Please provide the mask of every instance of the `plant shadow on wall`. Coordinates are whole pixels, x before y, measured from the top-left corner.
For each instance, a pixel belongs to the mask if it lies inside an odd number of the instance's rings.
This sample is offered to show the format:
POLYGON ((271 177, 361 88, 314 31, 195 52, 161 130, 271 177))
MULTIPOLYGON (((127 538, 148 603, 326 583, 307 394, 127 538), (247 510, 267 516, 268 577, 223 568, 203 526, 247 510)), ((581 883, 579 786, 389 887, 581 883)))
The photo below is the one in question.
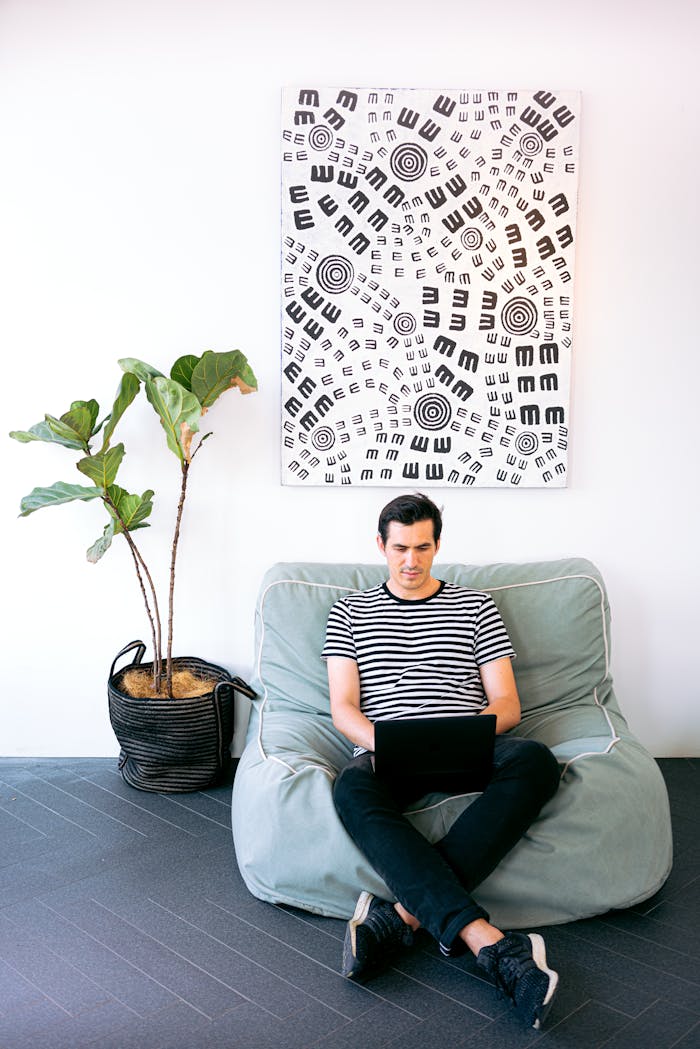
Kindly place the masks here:
POLYGON ((76 467, 92 484, 59 483, 35 488, 21 500, 21 517, 37 510, 76 501, 102 500, 108 518, 103 533, 87 551, 88 561, 95 563, 109 550, 115 536, 122 535, 128 545, 149 622, 154 658, 152 664, 141 664, 146 645, 134 641, 117 655, 109 676, 110 719, 122 748, 120 766, 125 779, 132 785, 151 790, 196 790, 212 781, 226 768, 233 728, 233 692, 237 689, 252 696, 249 686, 220 667, 192 658, 172 659, 176 563, 190 470, 211 432, 201 432, 205 415, 223 393, 237 387, 243 395, 257 390, 257 380, 245 356, 238 350, 222 353, 207 351, 200 357, 188 355, 178 358, 167 376, 145 362, 130 357, 118 361, 123 373, 111 411, 101 421, 98 401, 75 401, 61 417, 46 414, 44 420, 23 431, 12 431, 9 436, 23 443, 38 441, 58 445, 80 455, 76 467), (165 656, 161 606, 151 573, 132 534, 148 526, 155 491, 148 489, 140 495, 129 492, 115 483, 126 452, 123 443, 111 444, 119 422, 143 386, 148 400, 160 419, 168 445, 180 466, 180 491, 170 553, 165 656), (135 662, 115 675, 116 660, 135 648, 135 662))

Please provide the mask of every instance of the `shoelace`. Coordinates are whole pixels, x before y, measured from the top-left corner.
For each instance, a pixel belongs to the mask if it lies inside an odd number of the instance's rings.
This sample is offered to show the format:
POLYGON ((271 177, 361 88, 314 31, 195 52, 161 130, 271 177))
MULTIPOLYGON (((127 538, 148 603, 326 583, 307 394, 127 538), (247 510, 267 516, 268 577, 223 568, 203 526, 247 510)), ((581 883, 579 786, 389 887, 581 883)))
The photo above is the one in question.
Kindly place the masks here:
POLYGON ((387 938, 399 942, 403 942, 404 938, 404 924, 394 910, 382 907, 376 907, 369 916, 367 924, 374 928, 375 931, 381 939, 387 938))
POLYGON ((502 996, 512 997, 514 988, 519 978, 534 964, 525 944, 518 944, 499 957, 496 964, 494 976, 498 992, 502 996))

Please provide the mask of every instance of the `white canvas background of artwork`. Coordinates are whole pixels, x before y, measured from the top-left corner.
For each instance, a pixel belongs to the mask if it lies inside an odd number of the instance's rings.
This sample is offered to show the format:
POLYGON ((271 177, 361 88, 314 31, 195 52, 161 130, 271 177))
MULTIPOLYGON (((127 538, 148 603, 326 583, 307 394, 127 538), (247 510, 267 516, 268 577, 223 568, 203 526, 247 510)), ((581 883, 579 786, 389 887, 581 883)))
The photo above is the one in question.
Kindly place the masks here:
POLYGON ((414 89, 299 88, 284 91, 282 123, 282 465, 284 483, 394 485, 563 486, 566 482, 576 203, 579 94, 575 92, 486 92, 414 89))

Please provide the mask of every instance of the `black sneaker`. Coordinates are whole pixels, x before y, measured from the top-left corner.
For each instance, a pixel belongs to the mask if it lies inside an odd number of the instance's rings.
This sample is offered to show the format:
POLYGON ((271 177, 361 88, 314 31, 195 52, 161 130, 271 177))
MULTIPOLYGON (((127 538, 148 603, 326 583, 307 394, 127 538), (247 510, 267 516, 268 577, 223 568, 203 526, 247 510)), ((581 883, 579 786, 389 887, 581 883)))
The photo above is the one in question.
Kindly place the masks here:
POLYGON ((517 932, 510 932, 494 945, 482 948, 477 957, 477 962, 494 980, 501 996, 511 1000, 519 1017, 532 1028, 540 1029, 553 1002, 558 984, 558 974, 547 966, 544 939, 538 934, 525 934, 517 932))
POLYGON ((344 943, 342 973, 344 977, 355 980, 365 979, 384 968, 400 948, 412 946, 414 933, 401 919, 392 904, 363 891, 358 899, 354 914, 348 923, 344 943))

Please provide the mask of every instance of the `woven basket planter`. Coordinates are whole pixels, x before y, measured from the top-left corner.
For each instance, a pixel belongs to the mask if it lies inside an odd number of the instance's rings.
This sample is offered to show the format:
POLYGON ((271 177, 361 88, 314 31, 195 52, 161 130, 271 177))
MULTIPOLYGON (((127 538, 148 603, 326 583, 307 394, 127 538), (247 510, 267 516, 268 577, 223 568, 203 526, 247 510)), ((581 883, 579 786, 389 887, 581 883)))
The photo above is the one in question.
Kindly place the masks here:
POLYGON ((224 668, 196 658, 180 657, 173 660, 173 670, 190 670, 196 677, 216 680, 213 691, 193 698, 173 699, 133 698, 121 688, 126 672, 137 668, 153 673, 153 663, 141 664, 146 645, 136 640, 122 649, 113 662, 108 682, 109 715, 112 726, 121 748, 119 768, 125 781, 132 787, 152 792, 183 792, 201 790, 212 785, 224 775, 230 766, 230 746, 233 738, 235 689, 251 696, 255 695, 241 679, 232 677, 224 668), (138 650, 132 663, 115 672, 115 666, 120 657, 134 649, 138 650))

